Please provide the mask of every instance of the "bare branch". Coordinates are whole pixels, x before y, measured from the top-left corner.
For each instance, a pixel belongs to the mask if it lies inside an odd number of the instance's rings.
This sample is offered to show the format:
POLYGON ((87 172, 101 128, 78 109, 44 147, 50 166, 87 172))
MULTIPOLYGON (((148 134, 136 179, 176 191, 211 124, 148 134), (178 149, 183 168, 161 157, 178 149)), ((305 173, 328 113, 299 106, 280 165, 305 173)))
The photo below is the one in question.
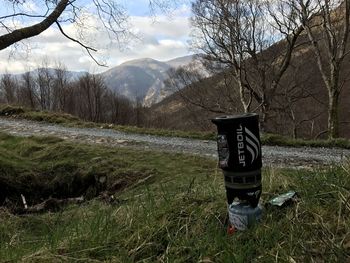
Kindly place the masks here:
POLYGON ((91 53, 91 51, 96 52, 97 52, 97 49, 91 47, 84 44, 80 41, 76 39, 71 37, 65 33, 59 22, 56 22, 56 24, 58 27, 60 31, 65 37, 74 42, 78 44, 84 48, 96 64, 100 66, 107 67, 105 64, 102 64, 97 61, 91 53))
POLYGON ((4 19, 11 18, 19 16, 22 16, 34 18, 42 18, 46 17, 47 13, 46 13, 43 15, 33 15, 25 13, 17 13, 13 14, 4 16, 1 16, 0 19, 4 19))
POLYGON ((41 33, 51 26, 52 24, 56 22, 66 8, 69 3, 69 0, 62 0, 57 4, 56 8, 52 11, 50 15, 46 17, 43 21, 34 25, 15 30, 7 34, 0 36, 0 50, 4 49, 13 44, 24 39, 32 37, 37 35, 41 33))

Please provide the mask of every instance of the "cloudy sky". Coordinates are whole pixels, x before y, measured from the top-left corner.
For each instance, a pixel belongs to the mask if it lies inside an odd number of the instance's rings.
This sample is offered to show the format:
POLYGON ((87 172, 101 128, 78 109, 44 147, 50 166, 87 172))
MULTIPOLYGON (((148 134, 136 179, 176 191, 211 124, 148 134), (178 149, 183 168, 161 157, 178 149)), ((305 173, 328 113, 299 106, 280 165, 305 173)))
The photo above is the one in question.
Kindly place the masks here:
MULTIPOLYGON (((189 21, 190 9, 188 2, 184 0, 171 14, 165 14, 160 10, 156 10, 154 15, 150 17, 149 0, 139 0, 119 1, 128 12, 129 18, 127 22, 132 34, 116 41, 114 37, 110 38, 97 19, 89 13, 88 0, 81 0, 81 6, 87 6, 85 10, 83 33, 82 28, 68 23, 63 24, 64 31, 72 36, 77 36, 82 33, 84 42, 99 50, 94 55, 99 62, 106 63, 110 68, 129 60, 141 58, 152 58, 163 61, 190 54, 188 44, 190 29, 189 21)), ((45 59, 50 67, 61 61, 69 70, 99 72, 107 70, 107 68, 97 66, 82 47, 64 37, 54 25, 40 35, 25 41, 19 45, 10 47, 0 51, 0 73, 18 73, 37 68, 45 59)), ((42 13, 44 9, 39 5, 44 1, 30 0, 25 5, 20 7, 25 11, 35 14, 42 13)), ((11 6, 1 4, 0 16, 11 13, 11 6)), ((12 20, 11 23, 19 26, 28 25, 34 21, 20 20, 12 20)), ((0 30, 0 34, 4 34, 5 30, 0 30)))

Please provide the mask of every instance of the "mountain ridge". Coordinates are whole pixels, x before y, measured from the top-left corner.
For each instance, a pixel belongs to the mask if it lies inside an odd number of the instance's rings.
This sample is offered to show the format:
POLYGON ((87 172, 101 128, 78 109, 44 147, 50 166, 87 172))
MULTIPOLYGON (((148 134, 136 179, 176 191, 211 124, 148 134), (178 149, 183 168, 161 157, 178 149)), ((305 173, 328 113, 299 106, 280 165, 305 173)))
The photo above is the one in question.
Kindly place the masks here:
POLYGON ((172 93, 165 88, 164 82, 168 77, 167 71, 171 68, 176 68, 187 65, 192 62, 195 56, 194 55, 190 55, 172 59, 167 61, 161 61, 150 58, 144 58, 127 61, 100 74, 105 80, 106 85, 109 89, 130 99, 133 101, 141 101, 144 106, 148 107, 159 102, 172 93))

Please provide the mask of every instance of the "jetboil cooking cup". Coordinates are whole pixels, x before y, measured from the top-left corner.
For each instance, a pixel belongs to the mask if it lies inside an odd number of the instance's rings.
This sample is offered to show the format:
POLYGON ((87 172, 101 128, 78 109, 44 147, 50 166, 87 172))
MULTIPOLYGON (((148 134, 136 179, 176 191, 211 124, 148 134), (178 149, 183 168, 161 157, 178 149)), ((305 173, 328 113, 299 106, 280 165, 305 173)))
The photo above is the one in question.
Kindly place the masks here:
POLYGON ((262 186, 261 181, 261 174, 262 160, 261 145, 259 131, 259 115, 252 113, 247 114, 216 117, 212 121, 217 127, 218 132, 217 141, 219 160, 219 166, 223 171, 228 204, 231 205, 235 198, 248 202, 253 208, 257 206, 260 198, 262 186))

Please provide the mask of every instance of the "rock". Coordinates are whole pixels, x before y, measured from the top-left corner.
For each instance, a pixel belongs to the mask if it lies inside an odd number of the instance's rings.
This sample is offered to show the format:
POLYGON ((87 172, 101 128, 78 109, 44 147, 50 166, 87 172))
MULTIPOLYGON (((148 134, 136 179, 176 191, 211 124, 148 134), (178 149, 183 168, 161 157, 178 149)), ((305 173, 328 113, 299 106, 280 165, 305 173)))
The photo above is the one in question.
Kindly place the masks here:
POLYGON ((98 178, 98 180, 100 184, 104 184, 106 182, 107 178, 106 176, 102 176, 98 178))

